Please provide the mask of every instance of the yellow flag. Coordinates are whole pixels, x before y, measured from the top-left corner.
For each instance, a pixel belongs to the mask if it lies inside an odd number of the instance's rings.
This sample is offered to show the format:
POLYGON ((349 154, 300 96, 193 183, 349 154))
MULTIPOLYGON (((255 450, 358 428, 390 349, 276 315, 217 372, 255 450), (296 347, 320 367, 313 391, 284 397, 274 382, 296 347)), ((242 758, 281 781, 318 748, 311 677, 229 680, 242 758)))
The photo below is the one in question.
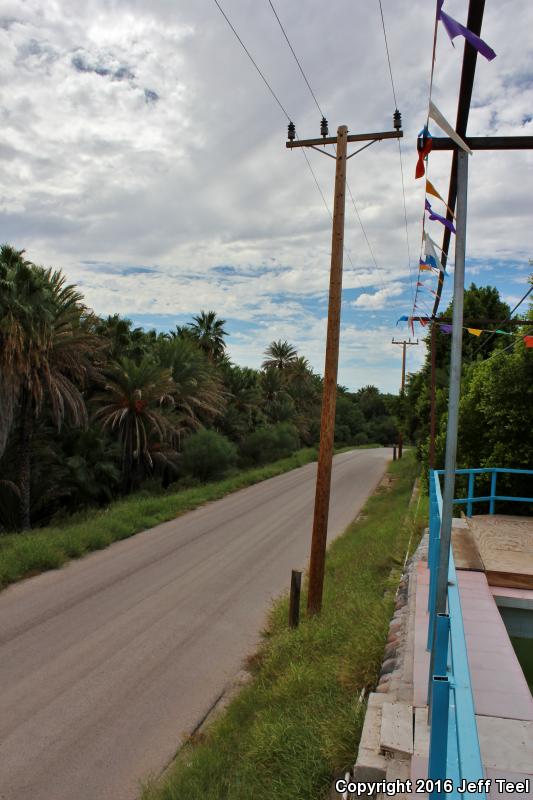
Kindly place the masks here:
POLYGON ((433 185, 430 180, 426 178, 426 192, 429 194, 434 196, 439 199, 444 203, 445 203, 444 199, 442 197, 433 185))
POLYGON ((442 201, 448 210, 452 213, 452 217, 455 219, 455 216, 440 194, 436 189, 429 179, 426 178, 426 193, 431 195, 442 201))
POLYGON ((483 330, 472 328, 467 328, 468 332, 471 334, 479 337, 481 335, 482 331, 483 330))

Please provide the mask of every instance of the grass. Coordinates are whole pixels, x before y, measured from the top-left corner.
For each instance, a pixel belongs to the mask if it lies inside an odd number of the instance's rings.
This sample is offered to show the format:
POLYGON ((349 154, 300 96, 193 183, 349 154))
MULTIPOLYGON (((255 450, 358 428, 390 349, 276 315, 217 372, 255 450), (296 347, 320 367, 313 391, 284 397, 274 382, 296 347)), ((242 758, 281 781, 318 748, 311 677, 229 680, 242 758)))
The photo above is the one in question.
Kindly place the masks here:
POLYGON ((397 584, 407 552, 415 550, 422 530, 422 507, 409 503, 417 467, 412 453, 389 466, 389 480, 368 501, 362 514, 328 550, 323 609, 321 616, 303 620, 296 631, 287 628, 288 601, 285 597, 274 604, 262 646, 250 662, 253 680, 230 704, 227 710, 202 734, 196 735, 184 746, 164 780, 145 786, 142 800, 318 800, 326 798, 334 771, 353 764, 364 717, 364 705, 357 702, 361 690, 373 688, 379 673, 397 584))
MULTIPOLYGON (((288 457, 265 466, 245 470, 219 481, 168 493, 147 494, 142 492, 115 502, 104 510, 91 510, 74 515, 59 524, 53 525, 25 534, 0 534, 0 590, 12 583, 40 572, 60 567, 69 560, 106 547, 115 541, 127 538, 141 531, 174 518, 207 502, 219 499, 230 493, 302 466, 317 459, 317 448, 305 448, 288 457)), ((335 452, 343 452, 355 448, 346 447, 335 452)))

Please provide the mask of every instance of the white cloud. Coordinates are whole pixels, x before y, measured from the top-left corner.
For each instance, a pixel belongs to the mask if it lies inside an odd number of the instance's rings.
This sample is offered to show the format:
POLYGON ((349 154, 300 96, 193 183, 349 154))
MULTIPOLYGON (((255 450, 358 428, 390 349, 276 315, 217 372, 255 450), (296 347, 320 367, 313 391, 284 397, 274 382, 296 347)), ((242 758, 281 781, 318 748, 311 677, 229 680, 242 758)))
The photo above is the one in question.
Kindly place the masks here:
MULTIPOLYGON (((181 316, 212 307, 250 338, 232 343, 234 358, 256 364, 269 337, 293 339, 319 370, 323 367, 324 309, 329 277, 331 222, 301 153, 285 149, 286 120, 264 86, 213 3, 161 0, 74 1, 5 0, 0 28, 0 187, 1 239, 27 250, 29 259, 64 268, 98 313, 181 316), (121 275, 122 265, 144 265, 156 271, 121 275), (236 270, 227 276, 212 269, 227 264, 236 270)), ((397 385, 396 369, 382 315, 372 320, 366 310, 380 311, 402 303, 408 312, 410 287, 398 154, 395 142, 380 142, 349 161, 349 181, 380 269, 377 273, 349 197, 346 212, 345 290, 364 290, 348 307, 343 329, 358 333, 341 358, 341 378, 345 383, 366 378, 354 361, 375 369, 383 386, 397 385)), ((282 5, 278 11, 333 130, 344 121, 356 131, 390 128, 393 105, 378 8, 342 0, 337 10, 347 23, 339 26, 318 0, 282 5)), ((474 135, 532 132, 533 83, 527 34, 533 23, 533 5, 523 0, 487 6, 482 33, 499 55, 491 64, 479 58, 468 132, 474 135)), ((524 151, 513 153, 476 153, 470 160, 468 251, 471 256, 515 259, 533 251, 527 172, 533 157, 524 151)), ((403 151, 411 264, 417 263, 423 195, 422 182, 413 180, 416 136, 425 119, 434 13, 423 0, 398 0, 384 9, 405 137, 403 151)), ((225 0, 224 7, 293 118, 300 136, 318 133, 319 116, 268 5, 254 0, 225 0)), ((448 119, 454 119, 463 47, 452 48, 443 32, 439 34, 433 98, 448 119)), ((308 156, 331 209, 333 192, 333 161, 310 150, 308 156)), ((431 156, 431 180, 445 194, 451 156, 438 152, 431 156)), ((447 11, 464 22, 463 0, 447 0, 447 11)))
POLYGON ((351 306, 365 310, 371 310, 382 309, 388 306, 391 299, 400 296, 405 288, 398 284, 392 284, 379 290, 372 294, 367 293, 363 293, 358 296, 356 300, 352 302, 351 306))

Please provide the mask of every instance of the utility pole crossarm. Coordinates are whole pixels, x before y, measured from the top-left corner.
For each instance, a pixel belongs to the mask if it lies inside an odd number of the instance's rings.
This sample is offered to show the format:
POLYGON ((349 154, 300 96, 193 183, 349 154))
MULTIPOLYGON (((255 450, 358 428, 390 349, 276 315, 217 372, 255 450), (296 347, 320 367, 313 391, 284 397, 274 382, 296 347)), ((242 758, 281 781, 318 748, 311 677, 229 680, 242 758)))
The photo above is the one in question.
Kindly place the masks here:
MULTIPOLYGON (((375 140, 379 141, 384 139, 403 138, 403 131, 399 130, 391 131, 347 135, 346 140, 348 142, 370 141, 375 140)), ((325 145, 333 145, 337 144, 337 137, 321 137, 321 138, 302 140, 286 141, 286 148, 307 147, 311 147, 325 145)))

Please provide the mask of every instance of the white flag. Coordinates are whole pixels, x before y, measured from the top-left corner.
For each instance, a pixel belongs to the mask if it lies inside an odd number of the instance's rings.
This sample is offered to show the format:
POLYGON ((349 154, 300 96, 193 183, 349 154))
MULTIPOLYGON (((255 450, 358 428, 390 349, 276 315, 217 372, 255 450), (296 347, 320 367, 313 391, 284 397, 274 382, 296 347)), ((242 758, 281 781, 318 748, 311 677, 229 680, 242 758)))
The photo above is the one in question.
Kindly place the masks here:
POLYGON ((456 132, 431 100, 429 102, 429 117, 433 119, 440 128, 467 153, 472 154, 472 150, 467 145, 464 141, 456 132))
POLYGON ((425 249, 426 255, 431 257, 434 261, 439 270, 444 273, 445 270, 439 258, 438 258, 435 250, 433 241, 430 236, 426 233, 424 233, 424 237, 426 245, 425 249))

